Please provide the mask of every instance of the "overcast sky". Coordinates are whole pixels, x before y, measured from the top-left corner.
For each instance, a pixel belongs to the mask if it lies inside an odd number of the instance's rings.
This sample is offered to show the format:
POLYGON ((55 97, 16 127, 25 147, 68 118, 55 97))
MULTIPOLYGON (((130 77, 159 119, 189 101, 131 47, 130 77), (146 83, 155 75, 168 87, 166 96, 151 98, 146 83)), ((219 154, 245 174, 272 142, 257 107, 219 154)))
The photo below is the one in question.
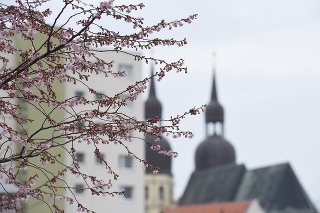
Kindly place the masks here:
MULTIPOLYGON (((254 0, 194 1, 189 0, 175 1, 164 0, 158 1, 146 2, 145 14, 147 19, 153 20, 164 19, 169 20, 195 13, 199 13, 199 18, 192 24, 168 34, 180 38, 187 37, 189 45, 182 48, 158 48, 155 52, 155 56, 170 59, 185 58, 189 71, 188 75, 172 73, 159 84, 157 84, 158 95, 163 104, 165 116, 180 113, 184 109, 209 102, 212 80, 213 61, 211 52, 216 52, 218 97, 225 110, 225 122, 226 138, 235 146, 237 157, 237 163, 246 165, 248 169, 256 168, 286 162, 290 162, 298 178, 315 205, 320 209, 320 162, 319 158, 320 144, 320 59, 320 1, 314 0, 270 0, 258 1, 254 0)), ((183 192, 194 168, 194 154, 197 146, 205 137, 204 114, 183 121, 183 128, 193 131, 196 135, 192 140, 176 139, 170 139, 173 149, 181 155, 174 160, 173 166, 175 189, 175 198, 179 198, 183 192)), ((148 66, 145 73, 149 73, 148 66)))

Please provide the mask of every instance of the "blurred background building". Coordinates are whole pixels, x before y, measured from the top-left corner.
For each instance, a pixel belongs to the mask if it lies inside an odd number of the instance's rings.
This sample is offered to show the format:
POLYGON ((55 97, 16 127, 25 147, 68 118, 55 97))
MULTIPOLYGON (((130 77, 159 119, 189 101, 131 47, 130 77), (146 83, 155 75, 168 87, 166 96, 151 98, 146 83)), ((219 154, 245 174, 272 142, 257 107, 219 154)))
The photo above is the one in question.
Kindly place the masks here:
MULTIPOLYGON (((171 206, 173 202, 173 178, 171 168, 172 160, 172 156, 162 155, 158 154, 159 150, 155 150, 151 149, 149 145, 145 145, 145 155, 147 162, 153 166, 161 168, 155 175, 154 170, 149 167, 146 168, 145 181, 145 193, 146 213, 159 213, 164 208, 171 206)), ((154 77, 151 80, 149 87, 149 95, 145 103, 145 119, 153 118, 156 116, 160 119, 162 119, 162 105, 156 95, 155 82, 154 77)), ((163 137, 161 139, 157 139, 152 136, 146 136, 146 141, 151 142, 153 145, 158 146, 170 152, 171 147, 168 141, 163 137)), ((153 67, 152 65, 150 76, 154 76, 153 67)), ((157 124, 161 126, 161 121, 157 124)))
MULTIPOLYGON (((164 212, 185 212, 194 210, 198 208, 201 209, 199 205, 214 203, 219 204, 219 212, 233 212, 228 210, 230 203, 221 204, 221 202, 243 202, 253 200, 257 200, 263 209, 269 213, 316 213, 317 211, 304 190, 289 163, 285 163, 249 170, 246 169, 245 165, 236 163, 236 153, 232 144, 225 139, 224 132, 224 111, 222 106, 218 101, 215 74, 214 72, 211 95, 211 100, 205 113, 206 131, 206 139, 198 145, 195 155, 195 169, 190 178, 187 186, 181 198, 178 202, 180 207, 164 210, 164 212)), ((239 208, 236 212, 241 212, 239 208)))

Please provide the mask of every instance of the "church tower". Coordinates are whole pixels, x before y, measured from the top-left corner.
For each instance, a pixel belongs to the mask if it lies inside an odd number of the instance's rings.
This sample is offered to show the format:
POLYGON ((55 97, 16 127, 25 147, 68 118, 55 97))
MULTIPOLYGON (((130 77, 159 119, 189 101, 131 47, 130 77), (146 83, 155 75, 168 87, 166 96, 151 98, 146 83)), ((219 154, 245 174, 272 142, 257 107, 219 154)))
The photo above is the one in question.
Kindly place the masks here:
POLYGON ((254 212, 283 213, 288 212, 305 213, 318 212, 313 205, 300 183, 289 163, 283 163, 270 166, 247 170, 244 164, 236 164, 236 157, 234 147, 224 138, 224 110, 218 99, 215 73, 214 72, 212 85, 211 98, 205 115, 206 131, 206 139, 198 145, 195 155, 195 170, 190 177, 189 181, 182 196, 179 200, 180 207, 170 209, 167 213, 172 212, 201 212, 205 204, 208 208, 208 212, 221 212, 225 209, 225 205, 228 203, 233 205, 240 201, 257 200, 254 208, 249 208, 254 212), (215 208, 210 209, 210 205, 216 205, 221 205, 220 211, 215 208))
MULTIPOLYGON (((173 179, 171 169, 171 165, 172 157, 164 155, 158 154, 158 152, 153 150, 147 145, 145 147, 145 153, 146 161, 150 164, 156 167, 160 168, 158 174, 153 174, 153 170, 149 168, 146 168, 145 183, 145 193, 146 213, 160 213, 162 209, 168 207, 172 204, 173 196, 173 179)), ((149 96, 145 103, 145 119, 154 118, 152 117, 158 116, 159 119, 162 119, 162 107, 161 102, 157 99, 156 94, 154 78, 153 76, 151 79, 149 96)), ((146 140, 167 150, 171 150, 169 142, 164 138, 158 141, 152 136, 146 136, 146 140)), ((153 72, 153 66, 151 69, 151 77, 155 73, 153 72)))
POLYGON ((224 110, 222 106, 218 101, 217 91, 216 84, 216 75, 213 71, 213 78, 211 95, 211 99, 208 105, 208 108, 205 114, 206 130, 206 139, 200 143, 196 151, 195 158, 195 163, 196 171, 207 169, 209 168, 221 166, 229 164, 235 164, 236 157, 234 148, 224 137, 224 110))

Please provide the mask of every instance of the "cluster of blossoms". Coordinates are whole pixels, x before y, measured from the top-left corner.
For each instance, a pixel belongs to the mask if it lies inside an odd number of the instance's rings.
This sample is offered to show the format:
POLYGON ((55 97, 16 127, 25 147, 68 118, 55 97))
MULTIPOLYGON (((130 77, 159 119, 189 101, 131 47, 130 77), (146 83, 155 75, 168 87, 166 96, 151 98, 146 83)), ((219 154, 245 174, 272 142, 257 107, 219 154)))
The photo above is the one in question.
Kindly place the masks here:
MULTIPOLYGON (((112 182, 103 180, 83 172, 76 156, 76 143, 82 143, 94 147, 94 154, 105 167, 106 171, 116 180, 119 176, 102 156, 98 145, 116 144, 123 147, 129 155, 137 160, 145 167, 152 167, 156 174, 159 170, 131 151, 128 145, 133 140, 130 132, 135 131, 144 136, 152 136, 159 140, 164 135, 178 137, 193 138, 193 133, 179 130, 179 123, 185 116, 199 114, 206 107, 193 108, 184 113, 163 121, 169 125, 157 126, 159 118, 155 117, 145 121, 119 112, 119 108, 134 100, 145 91, 147 82, 154 76, 160 81, 169 71, 188 72, 182 59, 172 62, 168 62, 132 52, 125 52, 122 48, 128 48, 134 51, 148 49, 158 46, 182 46, 187 44, 186 39, 178 40, 172 38, 166 39, 150 39, 150 35, 165 29, 180 27, 196 19, 196 14, 186 18, 169 22, 163 20, 151 26, 145 26, 143 18, 129 15, 134 11, 144 8, 144 4, 116 5, 113 0, 104 1, 95 6, 80 0, 61 0, 62 8, 54 14, 50 9, 46 9, 47 0, 28 1, 16 0, 16 4, 10 5, 0 4, 0 61, 3 65, 0 70, 0 182, 17 187, 16 192, 0 196, 1 203, 0 210, 10 210, 21 211, 24 207, 24 203, 31 199, 42 200, 49 196, 55 199, 50 207, 53 212, 64 212, 56 205, 56 200, 64 200, 71 204, 76 204, 80 212, 93 212, 78 202, 74 193, 72 198, 65 195, 59 190, 70 191, 76 189, 64 181, 65 174, 70 173, 85 182, 84 191, 90 191, 92 195, 123 195, 125 192, 111 192, 112 182), (108 78, 125 76, 124 71, 114 70, 114 60, 107 61, 100 59, 97 52, 109 52, 107 51, 120 52, 129 55, 136 61, 153 62, 161 67, 158 73, 127 87, 121 92, 112 96, 101 94, 93 87, 89 87, 92 76, 98 75, 108 78), (91 100, 84 97, 59 97, 56 92, 61 84, 81 85, 87 89, 89 93, 100 96, 100 100, 91 100), (131 34, 112 31, 101 24, 101 20, 108 17, 130 25, 133 31, 131 34), (72 162, 68 165, 61 161, 62 153, 54 154, 50 150, 59 148, 67 153, 72 162), (40 115, 30 119, 26 114, 26 109, 31 109, 40 115), (50 171, 50 166, 58 164, 60 169, 55 173, 50 171), (39 174, 45 174, 46 181, 38 184, 39 174), (66 118, 58 120, 55 116, 62 113, 66 114, 66 118), (62 15, 70 13, 69 18, 61 20, 62 15), (9 125, 8 119, 14 120, 15 124, 9 125), (12 61, 13 56, 18 57, 18 62, 12 61), (25 176, 27 170, 35 173, 25 176), (53 24, 46 23, 50 19, 54 19, 53 24), (20 42, 23 47, 19 48, 15 45, 20 42), (45 37, 43 41, 37 37, 41 35, 45 37), (37 165, 32 161, 39 158, 37 165), (122 94, 129 94, 125 99, 122 94)), ((146 142, 146 145, 164 155, 178 157, 177 153, 152 144, 143 137, 138 139, 146 142)))

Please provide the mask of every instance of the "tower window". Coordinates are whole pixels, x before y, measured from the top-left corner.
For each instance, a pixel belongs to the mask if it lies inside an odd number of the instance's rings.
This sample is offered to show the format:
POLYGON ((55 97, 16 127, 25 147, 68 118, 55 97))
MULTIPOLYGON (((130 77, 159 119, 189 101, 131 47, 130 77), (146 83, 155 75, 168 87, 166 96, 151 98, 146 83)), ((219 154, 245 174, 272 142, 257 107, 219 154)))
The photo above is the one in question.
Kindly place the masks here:
POLYGON ((213 135, 216 134, 216 127, 214 123, 212 122, 210 122, 208 123, 206 129, 207 127, 207 135, 208 137, 213 135))
POLYGON ((148 199, 149 195, 149 191, 148 187, 145 187, 145 199, 148 199))
POLYGON ((159 198, 160 200, 164 200, 164 188, 161 186, 159 189, 159 198))
POLYGON ((218 122, 214 125, 216 125, 216 134, 220 136, 223 136, 223 127, 222 123, 218 122))
POLYGON ((132 164, 132 157, 126 155, 122 155, 120 156, 119 157, 119 167, 121 168, 125 168, 127 169, 132 168, 133 164, 132 166, 133 162, 132 164))

